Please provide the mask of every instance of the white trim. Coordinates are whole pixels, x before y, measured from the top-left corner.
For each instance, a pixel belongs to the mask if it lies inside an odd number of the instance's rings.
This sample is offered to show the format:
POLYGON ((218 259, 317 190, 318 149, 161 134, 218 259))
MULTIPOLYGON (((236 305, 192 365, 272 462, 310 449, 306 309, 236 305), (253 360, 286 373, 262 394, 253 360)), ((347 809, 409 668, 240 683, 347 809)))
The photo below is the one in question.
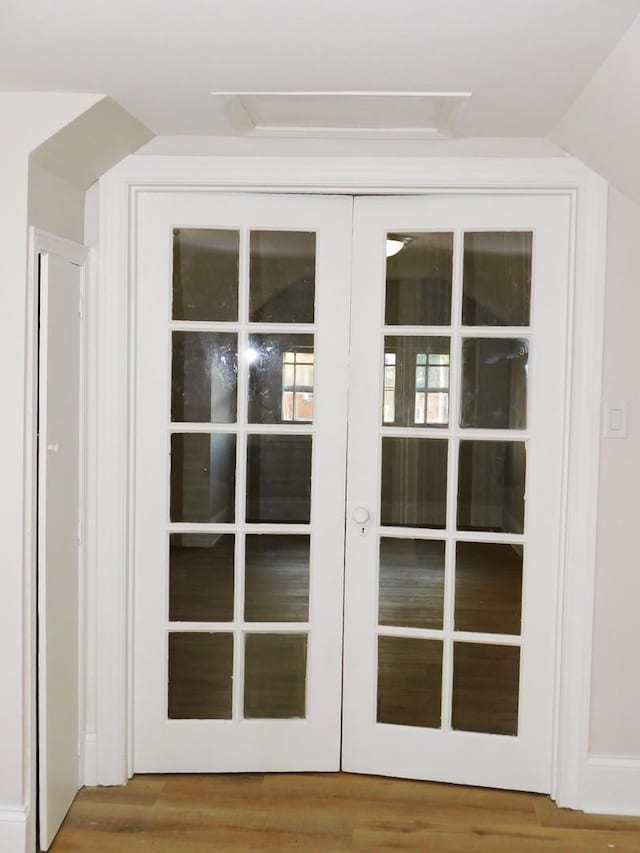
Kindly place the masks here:
MULTIPOLYGON (((25 457, 25 531, 24 535, 25 579, 25 629, 28 633, 25 643, 25 674, 26 684, 25 731, 27 763, 25 785, 26 806, 24 811, 27 837, 35 836, 35 804, 37 800, 36 779, 37 745, 36 716, 37 674, 37 583, 37 537, 38 533, 37 478, 38 355, 39 339, 38 323, 39 315, 39 255, 47 253, 59 256, 84 268, 88 252, 82 245, 30 226, 29 237, 26 303, 27 307, 27 337, 25 379, 25 428, 26 432, 25 457)), ((80 700, 79 719, 81 725, 84 716, 83 699, 83 675, 81 667, 79 674, 80 682, 80 700)), ((80 551, 81 594, 83 586, 84 549, 80 551)), ((83 344, 85 355, 89 344, 85 337, 83 344)), ((82 656, 84 643, 80 639, 80 652, 82 656)), ((84 620, 81 606, 80 611, 81 626, 84 620)), ((2 853, 2 836, 0 830, 0 853, 2 853)), ((12 853, 20 848, 10 847, 12 853)))
POLYGON ((584 811, 601 814, 630 815, 635 816, 640 815, 640 757, 631 757, 592 755, 588 759, 584 774, 581 807, 584 811))
POLYGON ((91 787, 98 785, 97 776, 97 753, 96 733, 87 731, 84 735, 84 742, 82 751, 83 755, 82 772, 82 785, 91 787))
POLYGON ((102 263, 99 292, 98 417, 98 573, 98 781, 102 784, 124 783, 130 770, 130 618, 131 488, 129 462, 131 380, 127 360, 130 353, 129 228, 138 192, 147 189, 207 191, 216 188, 230 191, 401 194, 492 192, 560 193, 571 197, 575 231, 571 309, 569 374, 572 392, 568 395, 564 477, 564 567, 560 588, 562 604, 558 619, 558 642, 555 762, 552 795, 561 804, 581 809, 582 781, 587 753, 598 471, 598 446, 604 305, 604 265, 606 241, 606 183, 575 159, 436 158, 180 157, 146 155, 129 157, 100 180, 100 243, 102 263))
POLYGON ((0 807, 0 853, 27 853, 32 845, 28 842, 31 835, 29 825, 31 816, 27 808, 0 807))

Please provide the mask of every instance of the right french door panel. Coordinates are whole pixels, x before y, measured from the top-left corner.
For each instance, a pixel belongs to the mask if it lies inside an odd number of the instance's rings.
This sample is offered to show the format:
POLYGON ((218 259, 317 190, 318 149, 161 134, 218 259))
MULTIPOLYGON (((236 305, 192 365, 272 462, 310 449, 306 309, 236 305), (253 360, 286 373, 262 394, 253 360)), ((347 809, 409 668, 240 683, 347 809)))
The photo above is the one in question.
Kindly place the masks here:
POLYGON ((569 201, 558 195, 481 195, 355 199, 354 219, 344 657, 343 770, 544 792, 550 790, 562 478, 567 332, 567 286, 571 227, 569 201))

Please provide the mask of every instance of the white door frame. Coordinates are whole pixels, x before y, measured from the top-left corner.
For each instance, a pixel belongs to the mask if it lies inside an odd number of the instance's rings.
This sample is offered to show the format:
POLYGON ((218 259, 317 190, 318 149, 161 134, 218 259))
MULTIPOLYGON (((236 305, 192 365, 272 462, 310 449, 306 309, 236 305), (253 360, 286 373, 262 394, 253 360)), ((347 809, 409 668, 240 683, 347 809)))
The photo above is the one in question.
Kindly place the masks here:
MULTIPOLYGON (((30 642, 25 650, 25 671, 30 674, 25 715, 25 731, 26 749, 29 759, 25 784, 28 800, 29 837, 35 845, 35 821, 37 797, 37 750, 38 738, 36 709, 38 685, 37 670, 37 623, 38 609, 37 592, 38 478, 39 319, 39 255, 52 254, 78 265, 82 270, 82 298, 85 299, 90 263, 90 251, 83 245, 30 226, 28 236, 28 264, 26 298, 27 312, 27 341, 25 371, 25 426, 27 438, 25 454, 25 509, 24 556, 26 569, 25 590, 25 624, 29 625, 30 642)), ((83 640, 86 629, 85 609, 82 605, 84 594, 85 545, 83 541, 79 555, 79 599, 81 603, 79 615, 79 729, 83 731, 84 711, 83 701, 86 664, 86 644, 83 640)), ((83 323, 81 327, 81 366, 80 483, 82 508, 86 494, 84 486, 86 405, 88 337, 83 323)), ((79 761, 81 777, 84 757, 81 743, 79 761)))
POLYGON ((166 190, 356 194, 521 193, 564 195, 571 200, 573 244, 570 261, 567 387, 565 418, 559 595, 559 613, 553 619, 558 638, 555 666, 554 760, 551 796, 563 807, 582 808, 582 782, 587 771, 591 674, 592 620, 594 587, 601 388, 603 348, 607 183, 575 159, 325 158, 169 157, 130 156, 100 180, 99 221, 100 268, 97 298, 91 309, 96 328, 95 353, 97 396, 88 427, 95 440, 89 452, 89 505, 96 508, 95 536, 89 556, 89 583, 96 583, 87 620, 96 624, 95 690, 96 712, 96 782, 100 784, 123 784, 132 772, 132 547, 135 528, 131 456, 134 418, 132 353, 135 304, 131 274, 135 244, 134 227, 138 195, 159 189, 166 190))

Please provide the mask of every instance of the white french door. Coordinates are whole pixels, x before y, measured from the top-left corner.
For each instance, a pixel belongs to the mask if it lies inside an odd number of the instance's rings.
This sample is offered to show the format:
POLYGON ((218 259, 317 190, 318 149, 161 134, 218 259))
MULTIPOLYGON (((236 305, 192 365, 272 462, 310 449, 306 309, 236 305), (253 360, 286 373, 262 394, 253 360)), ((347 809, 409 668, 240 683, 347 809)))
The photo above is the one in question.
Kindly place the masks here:
POLYGON ((136 238, 136 445, 134 767, 135 771, 344 770, 544 791, 550 786, 557 572, 559 549, 569 232, 569 205, 561 197, 526 195, 451 195, 405 198, 363 198, 159 192, 141 197, 136 238))
POLYGON ((545 196, 356 199, 354 219, 353 305, 357 307, 351 342, 345 620, 343 768, 351 771, 548 792, 550 788, 556 604, 561 498, 569 211, 565 201, 545 196), (402 250, 385 260, 383 247, 390 236, 402 250))
POLYGON ((136 281, 137 317, 134 749, 135 771, 209 771, 339 769, 349 282, 352 199, 191 193, 147 195, 139 211, 136 281))

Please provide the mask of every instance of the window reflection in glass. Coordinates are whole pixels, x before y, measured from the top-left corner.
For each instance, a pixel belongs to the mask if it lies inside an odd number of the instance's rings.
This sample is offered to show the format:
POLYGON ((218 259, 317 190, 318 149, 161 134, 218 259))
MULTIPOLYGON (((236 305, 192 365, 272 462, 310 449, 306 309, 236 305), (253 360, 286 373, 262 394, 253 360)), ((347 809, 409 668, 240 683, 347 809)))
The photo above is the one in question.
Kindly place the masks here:
POLYGON ((446 337, 398 336, 385 336, 385 343, 383 385, 383 424, 399 426, 416 426, 443 427, 448 424, 449 402, 450 339, 446 337))

